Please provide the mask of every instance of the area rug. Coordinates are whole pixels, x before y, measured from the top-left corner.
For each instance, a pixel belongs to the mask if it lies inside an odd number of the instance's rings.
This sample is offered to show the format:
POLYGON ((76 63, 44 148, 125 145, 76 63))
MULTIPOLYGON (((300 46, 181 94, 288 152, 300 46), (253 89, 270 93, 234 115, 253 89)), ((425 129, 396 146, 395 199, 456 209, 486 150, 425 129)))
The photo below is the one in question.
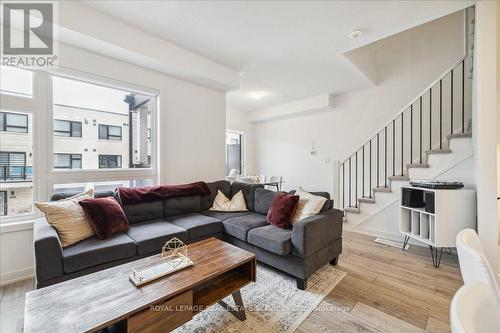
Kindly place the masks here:
MULTIPOLYGON (((308 286, 305 291, 297 289, 295 279, 290 276, 268 266, 257 264, 257 282, 244 287, 241 292, 246 311, 247 320, 241 321, 218 304, 214 305, 198 314, 189 322, 172 332, 179 333, 193 332, 198 333, 224 332, 235 333, 265 332, 286 333, 295 331, 300 325, 342 279, 346 273, 336 269, 330 265, 326 265, 313 274, 308 280, 308 286)), ((234 306, 232 297, 228 297, 224 300, 228 305, 234 306)))

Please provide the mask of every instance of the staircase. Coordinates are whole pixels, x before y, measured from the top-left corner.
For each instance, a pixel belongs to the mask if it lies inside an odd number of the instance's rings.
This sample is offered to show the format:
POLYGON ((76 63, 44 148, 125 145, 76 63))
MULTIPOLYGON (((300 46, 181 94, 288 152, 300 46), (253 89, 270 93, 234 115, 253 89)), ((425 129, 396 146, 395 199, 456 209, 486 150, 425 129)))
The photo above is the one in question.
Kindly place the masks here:
POLYGON ((339 201, 344 213, 344 219, 351 228, 358 225, 398 201, 399 187, 406 184, 412 179, 435 179, 462 163, 470 163, 472 158, 471 121, 472 63, 471 57, 464 57, 446 71, 372 136, 360 147, 339 164, 339 201))

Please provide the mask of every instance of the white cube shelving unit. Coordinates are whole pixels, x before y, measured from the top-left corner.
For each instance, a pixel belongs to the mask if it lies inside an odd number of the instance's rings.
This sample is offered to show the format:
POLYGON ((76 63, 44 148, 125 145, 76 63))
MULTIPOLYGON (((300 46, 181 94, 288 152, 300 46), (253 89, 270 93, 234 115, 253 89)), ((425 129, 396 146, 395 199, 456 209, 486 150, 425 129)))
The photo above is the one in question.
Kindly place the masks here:
POLYGON ((399 230, 405 237, 405 245, 410 238, 415 239, 428 245, 431 251, 433 266, 439 267, 442 249, 454 247, 457 234, 462 230, 466 228, 476 229, 476 207, 475 190, 467 189, 432 189, 409 186, 402 186, 400 194, 400 213, 399 230), (404 189, 410 189, 424 192, 424 197, 426 192, 434 192, 434 213, 427 212, 424 208, 413 208, 402 205, 402 194, 404 189))

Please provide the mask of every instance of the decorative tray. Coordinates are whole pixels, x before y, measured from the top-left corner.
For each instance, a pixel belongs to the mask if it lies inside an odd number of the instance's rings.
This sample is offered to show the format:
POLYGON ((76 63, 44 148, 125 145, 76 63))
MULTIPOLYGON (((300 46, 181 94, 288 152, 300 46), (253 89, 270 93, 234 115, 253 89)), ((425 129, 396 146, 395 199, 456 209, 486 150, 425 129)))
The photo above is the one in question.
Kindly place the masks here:
POLYGON ((187 246, 181 241, 175 237, 168 241, 167 241, 163 247, 161 256, 164 261, 163 262, 148 268, 138 271, 132 267, 132 272, 129 276, 129 279, 137 286, 141 286, 157 279, 193 265, 193 261, 187 256, 187 246))

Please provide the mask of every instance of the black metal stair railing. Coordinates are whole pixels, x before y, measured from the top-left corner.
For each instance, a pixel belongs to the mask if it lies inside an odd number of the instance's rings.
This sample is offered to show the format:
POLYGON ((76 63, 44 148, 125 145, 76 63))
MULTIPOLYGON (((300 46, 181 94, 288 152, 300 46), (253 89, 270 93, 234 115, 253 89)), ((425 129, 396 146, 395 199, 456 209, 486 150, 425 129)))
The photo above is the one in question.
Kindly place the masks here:
POLYGON ((405 108, 397 114, 366 142, 340 163, 338 172, 342 174, 342 180, 339 189, 343 209, 348 208, 358 208, 358 199, 363 198, 373 198, 373 187, 381 189, 387 189, 390 183, 391 177, 406 176, 405 162, 410 165, 424 163, 424 145, 428 147, 427 151, 442 150, 447 137, 445 134, 465 133, 466 113, 469 117, 470 110, 466 110, 466 88, 465 73, 470 64, 470 58, 464 57, 439 78, 405 108), (368 179, 368 191, 366 191, 365 179, 368 179), (445 118, 449 118, 448 126, 445 123, 445 118), (375 177, 375 184, 372 183, 372 177, 375 177), (358 163, 359 154, 362 162, 358 163), (358 198, 358 189, 361 194, 358 198), (417 128, 413 127, 418 122, 417 128), (418 151, 418 156, 413 155, 418 151), (381 140, 383 145, 381 150, 381 140), (373 150, 375 144, 375 153, 373 150))

